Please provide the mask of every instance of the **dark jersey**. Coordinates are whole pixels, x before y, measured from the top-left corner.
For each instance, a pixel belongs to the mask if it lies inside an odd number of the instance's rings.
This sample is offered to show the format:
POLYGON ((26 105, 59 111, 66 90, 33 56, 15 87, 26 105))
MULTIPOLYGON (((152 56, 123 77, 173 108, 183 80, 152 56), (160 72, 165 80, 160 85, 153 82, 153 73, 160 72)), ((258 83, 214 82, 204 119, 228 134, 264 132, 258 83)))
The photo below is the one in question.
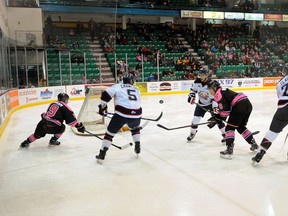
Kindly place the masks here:
POLYGON ((46 112, 42 114, 42 118, 46 120, 50 123, 55 124, 59 126, 61 126, 65 120, 65 123, 72 127, 73 127, 78 123, 73 111, 72 110, 65 102, 59 101, 51 104, 50 104, 46 112))
POLYGON ((217 90, 215 95, 214 96, 214 102, 215 100, 218 104, 218 106, 220 113, 221 117, 225 117, 229 116, 233 108, 233 110, 237 110, 241 112, 241 111, 237 109, 242 109, 241 106, 236 106, 238 105, 240 101, 247 100, 248 100, 247 96, 243 93, 240 92, 240 93, 235 92, 229 89, 223 90, 221 88, 217 90))

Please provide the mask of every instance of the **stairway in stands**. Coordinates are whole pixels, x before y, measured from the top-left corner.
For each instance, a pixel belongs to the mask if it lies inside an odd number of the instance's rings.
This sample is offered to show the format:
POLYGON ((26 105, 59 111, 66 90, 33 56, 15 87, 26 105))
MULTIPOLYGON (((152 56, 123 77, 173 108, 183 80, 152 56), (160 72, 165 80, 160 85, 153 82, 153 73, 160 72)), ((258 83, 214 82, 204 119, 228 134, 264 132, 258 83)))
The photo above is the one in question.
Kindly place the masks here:
POLYGON ((196 59, 201 63, 202 67, 206 67, 205 68, 209 66, 206 66, 204 61, 202 61, 200 56, 199 56, 197 52, 196 53, 192 47, 191 49, 191 44, 190 46, 187 40, 185 40, 185 39, 181 34, 177 34, 177 36, 178 40, 182 42, 183 46, 188 49, 188 52, 192 54, 192 56, 196 59))
POLYGON ((88 35, 87 40, 89 45, 91 49, 91 51, 95 59, 96 64, 99 68, 99 70, 101 73, 102 83, 115 83, 115 79, 112 72, 104 52, 101 46, 100 42, 97 38, 97 36, 93 42, 91 42, 90 38, 88 35))

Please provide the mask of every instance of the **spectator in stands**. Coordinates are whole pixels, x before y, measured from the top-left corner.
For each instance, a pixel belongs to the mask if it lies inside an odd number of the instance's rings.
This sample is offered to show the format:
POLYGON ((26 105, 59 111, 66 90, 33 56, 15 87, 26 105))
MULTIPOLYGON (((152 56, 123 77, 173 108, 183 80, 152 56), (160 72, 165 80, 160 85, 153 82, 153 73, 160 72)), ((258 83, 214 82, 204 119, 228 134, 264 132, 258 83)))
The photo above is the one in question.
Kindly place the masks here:
POLYGON ((150 73, 147 78, 148 81, 150 82, 155 81, 155 78, 153 74, 151 73, 150 73))
POLYGON ((142 66, 141 62, 138 62, 138 63, 135 68, 136 71, 141 72, 142 72, 142 66))
POLYGON ((90 18, 90 20, 88 22, 88 28, 91 39, 92 44, 94 42, 95 34, 95 23, 93 19, 94 18, 90 18))
POLYGON ((104 51, 107 52, 112 52, 113 50, 112 46, 108 43, 107 39, 105 39, 104 44, 104 51))
POLYGON ((79 43, 76 39, 76 41, 73 41, 73 46, 72 44, 73 48, 74 49, 79 49, 79 43))
POLYGON ((128 43, 128 39, 126 35, 123 35, 122 38, 122 43, 123 45, 127 45, 128 43))
POLYGON ((138 42, 136 38, 134 37, 132 37, 131 42, 133 45, 138 45, 138 42))
POLYGON ((76 33, 75 32, 73 28, 69 29, 69 34, 68 32, 69 36, 75 36, 76 33))
POLYGON ((47 28, 45 30, 47 34, 50 34, 52 31, 53 26, 53 22, 51 16, 52 15, 49 15, 46 20, 46 24, 45 28, 47 28))
POLYGON ((46 24, 52 26, 53 22, 50 14, 46 19, 46 24))
POLYGON ((83 23, 80 21, 78 21, 76 25, 76 34, 79 34, 83 31, 84 27, 83 23))
POLYGON ((34 88, 35 86, 31 83, 33 82, 29 81, 28 86, 28 88, 34 88))

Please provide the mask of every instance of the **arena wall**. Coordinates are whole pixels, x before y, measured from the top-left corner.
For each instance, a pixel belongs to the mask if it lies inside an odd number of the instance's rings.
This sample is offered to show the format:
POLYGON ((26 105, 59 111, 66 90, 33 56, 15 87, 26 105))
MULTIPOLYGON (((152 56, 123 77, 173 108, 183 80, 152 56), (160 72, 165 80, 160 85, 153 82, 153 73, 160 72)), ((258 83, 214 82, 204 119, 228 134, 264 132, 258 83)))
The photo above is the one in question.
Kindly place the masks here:
MULTIPOLYGON (((92 85, 85 84, 87 85, 78 85, 60 86, 36 88, 29 88, 25 89, 11 90, 1 95, 0 96, 0 139, 12 114, 16 111, 20 109, 32 106, 51 103, 57 99, 57 95, 61 92, 66 92, 72 100, 83 100, 85 96, 86 88, 92 85)), ((150 82, 140 82, 135 85, 141 90, 141 96, 167 94, 188 94, 190 87, 194 80, 185 80, 183 81, 172 81, 150 82)), ((245 90, 262 90, 275 88, 276 84, 282 77, 266 77, 264 78, 256 78, 234 79, 220 79, 218 80, 223 88, 230 88, 238 91, 245 90)), ((111 86, 112 84, 106 84, 111 86)))

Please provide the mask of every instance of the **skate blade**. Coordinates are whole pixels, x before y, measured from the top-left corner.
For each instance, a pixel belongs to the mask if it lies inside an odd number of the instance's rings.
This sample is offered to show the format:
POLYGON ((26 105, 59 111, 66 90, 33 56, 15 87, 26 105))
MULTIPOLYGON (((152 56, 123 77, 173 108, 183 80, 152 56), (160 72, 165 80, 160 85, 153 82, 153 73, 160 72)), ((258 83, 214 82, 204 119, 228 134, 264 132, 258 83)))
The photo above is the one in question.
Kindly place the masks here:
POLYGON ((220 154, 220 158, 230 160, 232 159, 232 155, 224 155, 220 154))
POLYGON ((255 162, 257 161, 252 161, 252 165, 253 167, 257 167, 259 163, 255 162))
POLYGON ((54 148, 60 146, 58 145, 48 145, 48 148, 54 148))
POLYGON ((25 148, 19 147, 18 150, 28 150, 28 147, 23 147, 25 148))
POLYGON ((97 159, 97 163, 101 165, 103 165, 103 160, 99 159, 97 159))

